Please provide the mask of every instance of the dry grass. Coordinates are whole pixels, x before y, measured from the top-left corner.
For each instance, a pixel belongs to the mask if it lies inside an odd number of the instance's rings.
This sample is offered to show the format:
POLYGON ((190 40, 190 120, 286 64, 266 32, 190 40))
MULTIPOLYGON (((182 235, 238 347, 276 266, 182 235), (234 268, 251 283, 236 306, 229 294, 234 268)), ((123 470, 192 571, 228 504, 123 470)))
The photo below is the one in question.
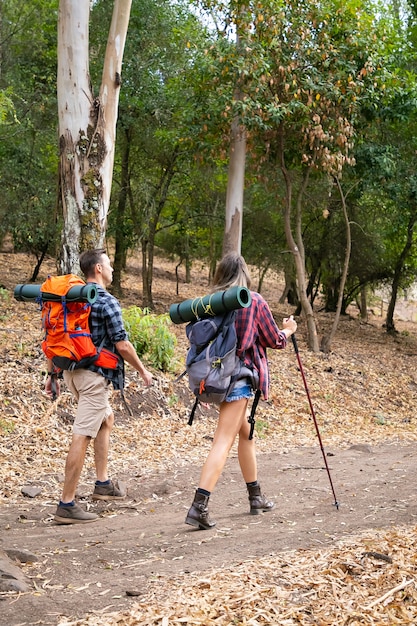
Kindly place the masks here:
MULTIPOLYGON (((300 550, 212 571, 202 577, 196 574, 156 578, 151 590, 128 612, 117 614, 98 614, 70 623, 74 625, 221 625, 295 624, 310 625, 369 624, 417 624, 415 526, 381 531, 376 530, 342 542, 330 549, 300 550), (379 553, 384 545, 383 555, 372 553, 377 539, 379 553)), ((415 324, 398 322, 399 335, 389 338, 381 329, 382 318, 374 317, 368 325, 353 317, 342 320, 330 355, 308 353, 302 321, 297 334, 301 357, 324 445, 346 447, 356 443, 416 440, 417 342, 415 324)), ((54 497, 71 431, 72 398, 65 392, 54 404, 43 394, 43 360, 40 348, 39 313, 34 305, 19 303, 3 294, 0 300, 1 385, 0 390, 0 506, 17 506, 24 475, 37 476, 47 497, 54 497)), ((120 418, 113 436, 111 472, 133 472, 137 466, 136 441, 141 440, 141 473, 173 467, 183 460, 201 462, 206 454, 215 419, 212 412, 191 429, 184 428, 191 404, 185 384, 173 385, 173 377, 156 373, 157 385, 145 391, 135 373, 129 372, 127 395, 140 419, 131 419, 115 400, 120 418)), ((285 351, 270 354, 272 382, 270 399, 257 410, 258 450, 268 452, 318 444, 304 388, 291 345, 285 351)), ((167 310, 170 303, 205 293, 207 286, 198 267, 192 287, 181 283, 179 296, 175 293, 174 266, 158 258, 154 292, 158 310, 167 310)), ((25 282, 24 258, 1 254, 2 284, 10 291, 17 282, 25 282)), ((279 320, 291 311, 279 304, 276 276, 266 283, 264 293, 279 320)), ((132 260, 125 283, 130 295, 123 303, 131 304, 140 281, 138 263, 132 260)), ((178 354, 183 360, 186 350, 184 327, 173 327, 179 341, 178 354)), ((320 333, 329 327, 331 316, 318 314, 320 333)), ((55 271, 51 264, 44 271, 55 271)))

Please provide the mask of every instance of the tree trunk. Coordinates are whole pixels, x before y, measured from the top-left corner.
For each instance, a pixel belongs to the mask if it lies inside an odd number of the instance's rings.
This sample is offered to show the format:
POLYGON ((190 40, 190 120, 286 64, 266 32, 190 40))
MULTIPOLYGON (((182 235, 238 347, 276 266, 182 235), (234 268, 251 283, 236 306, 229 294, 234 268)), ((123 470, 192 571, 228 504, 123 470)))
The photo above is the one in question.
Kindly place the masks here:
POLYGON ((243 211, 246 150, 246 131, 237 118, 232 121, 229 159, 228 180, 226 198, 226 221, 223 245, 223 255, 229 252, 234 251, 240 254, 241 250, 243 211))
POLYGON ((366 286, 362 286, 360 290, 360 316, 363 321, 366 321, 368 318, 367 299, 367 295, 366 286))
POLYGON ((337 305, 336 312, 330 332, 328 335, 322 338, 321 347, 322 351, 326 353, 330 352, 331 348, 331 344, 337 329, 338 324, 340 317, 343 301, 344 288, 346 283, 348 272, 351 250, 351 231, 350 224, 347 212, 346 201, 339 179, 335 176, 335 180, 341 200, 346 229, 346 247, 344 263, 341 280, 340 280, 338 301, 337 305))
POLYGON ((48 243, 46 243, 43 248, 39 257, 37 258, 37 262, 30 279, 30 282, 34 282, 36 281, 39 274, 40 268, 48 250, 48 243))
POLYGON ((130 148, 131 144, 129 134, 129 130, 126 130, 123 143, 121 165, 121 186, 116 210, 115 243, 114 267, 113 280, 112 284, 115 295, 120 297, 122 294, 121 279, 125 261, 126 253, 125 222, 125 216, 130 182, 129 177, 129 168, 130 148))
POLYGON ((190 284, 192 279, 191 274, 192 264, 191 259, 189 254, 187 254, 185 258, 185 283, 190 284))
POLYGON ((105 238, 113 169, 115 134, 120 86, 121 66, 130 12, 131 0, 115 0, 112 19, 106 51, 99 99, 94 97, 89 72, 89 3, 60 0, 58 23, 58 59, 57 88, 59 123, 60 181, 60 194, 64 223, 61 244, 60 268, 63 273, 79 272, 79 254, 81 250, 102 246, 105 238))
POLYGON ((110 201, 113 171, 119 99, 121 83, 122 62, 129 22, 132 0, 114 0, 112 19, 106 48, 99 99, 103 114, 99 119, 99 125, 106 151, 100 166, 99 171, 102 183, 102 201, 99 214, 102 240, 104 240, 110 201))
MULTIPOLYGON (((241 254, 241 247, 243 223, 243 210, 245 175, 246 149, 246 130, 239 117, 235 116, 232 122, 229 155, 228 180, 226 198, 226 220, 223 244, 223 255, 233 251, 241 254)), ((245 19, 240 18, 246 15, 247 7, 243 4, 238 4, 236 18, 236 54, 239 55, 243 44, 248 34, 246 30, 245 19)), ((235 86, 234 95, 234 100, 239 102, 242 98, 241 88, 242 76, 240 76, 235 86)))
POLYGON ((263 283, 264 280, 267 272, 270 266, 269 262, 267 265, 261 268, 260 269, 259 274, 257 290, 259 294, 260 293, 262 289, 263 283))
MULTIPOLYGON (((153 195, 149 200, 149 204, 145 213, 147 215, 146 236, 140 233, 142 241, 142 257, 143 263, 142 268, 143 290, 143 306, 153 309, 152 282, 155 241, 156 232, 161 213, 167 201, 170 186, 173 178, 176 172, 176 164, 179 154, 179 149, 177 145, 161 171, 160 178, 153 195)), ((140 227, 140 220, 138 219, 138 223, 140 227)))
POLYGON ((142 306, 145 307, 152 308, 153 303, 152 300, 152 285, 149 279, 150 272, 148 266, 148 255, 147 251, 148 245, 148 239, 143 238, 141 242, 142 260, 142 306))
POLYGON ((301 234, 301 227, 300 223, 301 217, 301 196, 308 180, 308 175, 305 176, 297 201, 297 214, 296 235, 298 240, 296 244, 292 233, 291 222, 292 194, 292 182, 291 177, 285 165, 283 142, 282 132, 280 133, 279 140, 279 155, 281 167, 286 187, 286 192, 284 208, 284 227, 288 246, 293 255, 295 264, 298 287, 298 294, 300 301, 302 311, 305 316, 307 328, 307 341, 309 349, 314 352, 319 352, 319 345, 315 320, 313 310, 306 293, 305 267, 304 260, 304 247, 301 234))
POLYGON ((386 317, 386 331, 389 333, 393 333, 396 331, 394 321, 394 313, 403 267, 409 252, 412 247, 413 243, 414 227, 417 220, 417 214, 413 212, 410 216, 407 229, 407 237, 406 242, 396 264, 391 289, 391 296, 386 317))
POLYGON ((299 301, 296 285, 295 267, 294 265, 292 256, 287 255, 284 261, 284 274, 285 282, 284 289, 280 297, 279 302, 280 304, 284 304, 287 299, 289 305, 298 307, 299 301))
POLYGON ((87 217, 88 207, 84 207, 84 187, 83 178, 89 167, 86 155, 96 120, 96 111, 93 105, 94 98, 90 83, 88 57, 89 25, 89 2, 74 3, 69 0, 60 0, 58 20, 58 57, 57 80, 58 111, 59 115, 60 181, 61 201, 64 221, 60 264, 62 273, 79 272, 79 264, 78 260, 81 244, 81 225, 83 217, 87 217))

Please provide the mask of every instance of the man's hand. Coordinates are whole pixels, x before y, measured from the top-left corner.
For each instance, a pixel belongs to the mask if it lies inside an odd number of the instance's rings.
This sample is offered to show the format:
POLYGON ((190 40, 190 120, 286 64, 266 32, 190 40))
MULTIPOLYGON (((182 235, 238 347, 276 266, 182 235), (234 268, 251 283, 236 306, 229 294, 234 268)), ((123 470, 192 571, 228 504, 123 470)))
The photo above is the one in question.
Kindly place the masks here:
POLYGON ((45 391, 54 401, 60 394, 60 384, 58 379, 57 374, 51 374, 53 375, 48 374, 45 384, 45 391))
POLYGON ((145 369, 144 368, 142 372, 139 372, 146 386, 148 387, 152 385, 153 378, 152 373, 145 369))

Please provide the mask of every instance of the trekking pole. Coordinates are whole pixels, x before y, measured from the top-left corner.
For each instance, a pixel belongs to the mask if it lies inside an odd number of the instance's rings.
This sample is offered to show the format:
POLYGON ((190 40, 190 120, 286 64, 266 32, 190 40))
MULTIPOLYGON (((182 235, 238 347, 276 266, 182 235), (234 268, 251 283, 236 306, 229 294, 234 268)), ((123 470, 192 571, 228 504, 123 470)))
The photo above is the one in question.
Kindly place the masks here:
POLYGON ((315 414, 306 380, 303 368, 299 354, 298 345, 296 339, 295 334, 292 334, 291 337, 298 363, 308 400, 316 431, 319 441, 323 457, 329 480, 334 498, 334 504, 338 510, 339 508, 339 504, 337 500, 331 476, 324 449, 315 414))

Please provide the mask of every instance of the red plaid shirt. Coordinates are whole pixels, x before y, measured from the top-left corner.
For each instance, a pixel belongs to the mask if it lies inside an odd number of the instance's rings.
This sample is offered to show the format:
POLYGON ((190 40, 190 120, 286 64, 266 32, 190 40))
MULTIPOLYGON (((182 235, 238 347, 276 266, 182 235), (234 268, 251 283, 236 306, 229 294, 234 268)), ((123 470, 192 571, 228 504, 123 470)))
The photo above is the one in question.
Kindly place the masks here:
POLYGON ((286 334, 278 328, 267 303, 261 295, 256 292, 251 292, 252 301, 250 307, 239 309, 238 308, 235 323, 238 341, 237 352, 238 356, 243 357, 246 364, 255 366, 259 374, 260 386, 264 399, 268 400, 269 382, 269 371, 266 350, 267 348, 278 349, 286 348, 287 342, 286 334))

